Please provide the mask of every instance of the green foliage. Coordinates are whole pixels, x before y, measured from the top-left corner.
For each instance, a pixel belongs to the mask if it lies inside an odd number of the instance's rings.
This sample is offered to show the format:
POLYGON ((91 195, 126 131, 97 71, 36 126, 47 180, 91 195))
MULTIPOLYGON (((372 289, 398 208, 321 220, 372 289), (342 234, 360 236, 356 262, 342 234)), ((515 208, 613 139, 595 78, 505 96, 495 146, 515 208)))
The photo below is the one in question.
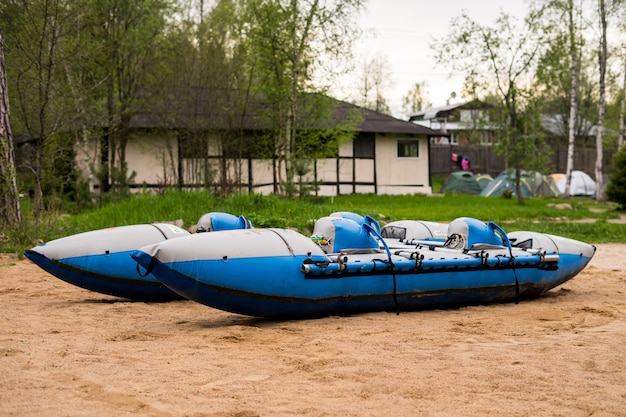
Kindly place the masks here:
MULTIPOLYGON (((533 98, 533 91, 524 88, 526 77, 530 78, 538 57, 545 45, 539 25, 540 14, 530 13, 522 23, 508 14, 501 13, 492 26, 483 25, 471 19, 465 12, 450 24, 449 34, 442 40, 433 43, 432 48, 436 51, 438 63, 451 65, 453 69, 465 74, 465 88, 467 95, 474 97, 483 94, 497 93, 501 117, 499 121, 501 135, 498 141, 496 151, 506 158, 508 166, 517 170, 522 169, 522 162, 527 169, 537 169, 537 165, 544 165, 546 156, 539 118, 540 110, 539 102, 533 98)), ((517 192, 520 205, 524 203, 523 195, 517 192)))
MULTIPOLYGON (((294 157, 299 158, 296 142, 296 132, 302 129, 301 122, 311 115, 311 108, 306 109, 305 92, 316 91, 313 85, 314 71, 322 66, 324 60, 349 54, 351 43, 357 32, 351 24, 355 15, 362 8, 363 0, 349 0, 328 3, 268 0, 248 0, 240 3, 248 26, 249 52, 255 61, 254 80, 261 81, 256 87, 262 92, 267 109, 266 116, 272 128, 276 133, 274 137, 274 157, 278 165, 279 184, 293 183, 295 173, 291 163, 294 157), (304 108, 306 115, 300 115, 304 108)), ((310 146, 317 137, 309 132, 304 147, 310 146)), ((324 146, 323 139, 328 139, 328 135, 321 134, 316 142, 324 146)))
MULTIPOLYGON (((28 248, 39 244, 47 240, 46 236, 65 236, 65 230, 62 224, 62 219, 68 217, 59 212, 51 210, 46 211, 37 219, 34 218, 32 209, 33 203, 32 199, 24 198, 21 200, 22 222, 19 228, 0 226, 0 253, 17 253, 21 255, 23 251, 28 248)), ((84 223, 83 227, 88 226, 84 223)))
POLYGON ((64 201, 75 198, 78 184, 73 166, 74 156, 69 131, 86 131, 87 127, 108 127, 111 160, 123 171, 127 131, 131 117, 148 106, 143 93, 147 90, 156 90, 162 83, 159 76, 162 60, 156 59, 160 41, 171 16, 170 0, 140 0, 129 2, 102 0, 37 0, 29 1, 7 0, 0 5, 0 27, 6 37, 7 51, 7 73, 11 87, 12 119, 15 135, 29 138, 33 148, 33 156, 28 163, 32 174, 32 187, 36 200, 34 211, 63 209, 64 201))
POLYGON ((551 148, 546 144, 544 132, 541 128, 541 114, 540 103, 528 98, 523 108, 519 109, 511 109, 516 112, 515 122, 516 126, 512 127, 510 116, 506 110, 506 120, 502 121, 503 130, 498 141, 495 145, 495 152, 505 157, 508 166, 517 167, 519 162, 520 168, 532 171, 545 172, 550 172, 551 154, 551 148))
POLYGON ((607 186, 606 193, 608 199, 620 205, 621 209, 626 209, 626 145, 615 155, 613 164, 612 173, 610 177, 610 180, 607 186))
POLYGON ((286 194, 290 196, 297 196, 301 198, 306 196, 317 189, 316 185, 306 179, 307 176, 311 173, 313 166, 313 161, 304 159, 293 159, 291 163, 295 173, 296 179, 293 183, 289 183, 285 184, 286 194))
MULTIPOLYGON (((526 222, 532 227, 544 227, 534 220, 556 218, 560 215, 531 199, 523 209, 509 201, 454 198, 356 196, 314 199, 308 196, 317 186, 310 178, 310 160, 335 156, 337 145, 353 138, 361 117, 356 111, 325 125, 337 109, 310 92, 323 92, 323 88, 313 88, 313 74, 332 56, 348 63, 350 42, 359 34, 353 19, 365 2, 361 0, 333 2, 309 9, 313 2, 266 0, 217 0, 206 14, 187 10, 194 2, 183 3, 167 0, 140 0, 129 2, 105 0, 6 0, 0 3, 0 25, 7 40, 7 60, 14 130, 39 142, 42 158, 30 182, 42 185, 48 212, 37 222, 28 212, 34 205, 24 204, 26 224, 22 230, 2 231, 4 249, 102 227, 180 218, 190 225, 205 211, 219 210, 248 215, 257 226, 296 227, 303 232, 311 228, 314 219, 335 210, 354 210, 382 220, 408 218, 449 221, 456 216, 471 215, 488 220, 526 222), (227 109, 223 123, 235 134, 223 136, 222 151, 234 157, 247 153, 266 158, 279 158, 293 167, 289 193, 303 197, 298 201, 269 197, 172 192, 164 186, 160 195, 129 195, 133 175, 128 173, 122 156, 130 122, 151 114, 168 114, 161 122, 166 130, 176 122, 199 136, 198 155, 206 155, 206 134, 203 123, 210 108, 227 109), (108 149, 115 162, 110 174, 114 187, 101 200, 102 208, 96 209, 86 183, 77 176, 72 167, 73 151, 60 132, 68 127, 83 134, 88 129, 107 127, 108 149), (269 134, 244 143, 242 131, 243 120, 255 117, 269 134), (144 95, 148 92, 193 91, 182 109, 167 108, 166 94, 144 95), (200 89, 238 92, 217 97, 206 97, 200 89), (251 105, 260 98, 270 102, 266 115, 251 105), (83 214, 66 217, 67 212, 83 214), (186 10, 173 10, 175 4, 186 10)), ((479 26, 465 15, 452 24, 449 39, 440 39, 439 61, 467 76, 468 93, 497 93, 499 109, 507 116, 508 132, 499 145, 530 169, 546 155, 539 135, 533 128, 539 126, 535 105, 516 78, 527 71, 545 34, 519 31, 511 18, 502 15, 493 27, 479 26), (458 62, 450 63, 450 57, 460 57, 458 62), (493 86, 495 77, 502 83, 493 86)), ((545 83, 557 83, 555 90, 568 81, 562 43, 544 66, 557 74, 545 75, 545 83)), ((198 168, 198 175, 208 187, 222 183, 221 194, 239 178, 217 178, 207 165, 198 168)), ((577 207, 567 213, 568 221, 579 215, 605 219, 577 207)), ((581 105, 594 102, 592 87, 585 87, 581 105)), ((327 66, 323 72, 329 83, 333 80, 327 66)), ((419 101, 417 87, 412 101, 419 101)), ((104 173, 98 165, 93 173, 104 173)))
POLYGON ((306 160, 336 157, 340 145, 353 139, 356 135, 364 117, 358 108, 352 108, 344 113, 340 107, 341 103, 322 94, 302 94, 301 103, 298 110, 299 116, 294 153, 295 160, 301 158, 306 160))

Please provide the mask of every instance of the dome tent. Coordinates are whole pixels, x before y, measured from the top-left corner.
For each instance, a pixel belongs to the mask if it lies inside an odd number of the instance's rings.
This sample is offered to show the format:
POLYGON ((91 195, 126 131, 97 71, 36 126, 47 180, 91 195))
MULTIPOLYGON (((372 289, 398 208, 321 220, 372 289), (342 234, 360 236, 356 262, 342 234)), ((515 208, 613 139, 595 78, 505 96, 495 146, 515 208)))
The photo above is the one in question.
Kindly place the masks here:
POLYGON ((493 181, 493 177, 488 174, 475 174, 476 176, 476 180, 480 185, 482 190, 483 189, 492 181, 493 181))
POLYGON ((472 194, 479 195, 483 189, 493 178, 487 174, 477 174, 467 171, 456 171, 449 174, 440 191, 442 193, 449 193, 472 194))
POLYGON ((549 197, 559 197, 562 195, 553 176, 551 175, 543 175, 540 183, 536 187, 534 191, 534 196, 549 197))
MULTIPOLYGON (((521 170, 520 175, 520 185, 523 197, 557 197, 561 194, 554 181, 550 176, 546 176, 536 171, 531 171, 521 170)), ((486 187, 480 195, 489 197, 500 196, 506 192, 510 192, 512 196, 516 196, 515 181, 515 169, 509 169, 503 172, 486 187)))
MULTIPOLYGON (((571 178, 569 195, 574 196, 591 196, 595 195, 597 188, 596 182, 587 174, 582 171, 575 170, 571 172, 571 178)), ((556 183, 561 193, 565 192, 567 178, 565 175, 556 183)))
MULTIPOLYGON (((510 192, 513 197, 517 195, 515 187, 515 169, 508 169, 500 174, 483 189, 480 195, 486 197, 497 197, 501 196, 506 192, 510 192)), ((535 173, 523 170, 520 173, 521 176, 520 181, 521 192, 524 197, 532 197, 535 187, 534 185, 537 181, 535 173)))
POLYGON ((558 173, 554 173, 547 175, 556 185, 562 177, 563 178, 565 174, 564 173, 560 173, 556 172, 558 173))

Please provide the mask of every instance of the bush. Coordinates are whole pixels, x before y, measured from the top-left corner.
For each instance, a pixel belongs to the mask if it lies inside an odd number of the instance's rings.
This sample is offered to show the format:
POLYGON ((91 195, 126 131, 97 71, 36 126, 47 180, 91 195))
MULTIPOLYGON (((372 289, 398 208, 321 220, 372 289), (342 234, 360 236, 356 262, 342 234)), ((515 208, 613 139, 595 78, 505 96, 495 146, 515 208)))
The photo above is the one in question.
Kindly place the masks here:
POLYGON ((626 145, 614 156, 613 170, 608 183, 606 191, 606 195, 608 199, 620 205, 621 209, 626 209, 626 145))

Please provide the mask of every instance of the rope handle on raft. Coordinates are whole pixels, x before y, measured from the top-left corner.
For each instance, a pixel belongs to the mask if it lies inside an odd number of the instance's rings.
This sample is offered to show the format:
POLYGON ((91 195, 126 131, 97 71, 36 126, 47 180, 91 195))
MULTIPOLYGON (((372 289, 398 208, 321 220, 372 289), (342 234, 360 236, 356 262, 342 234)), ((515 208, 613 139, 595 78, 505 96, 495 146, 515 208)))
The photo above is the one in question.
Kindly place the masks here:
POLYGON ((512 265, 512 269, 515 277, 515 282, 516 304, 519 304, 520 289, 519 285, 519 281, 516 270, 515 265, 515 258, 512 251, 512 246, 507 234, 500 226, 493 222, 487 223, 488 227, 499 234, 509 251, 510 257, 510 261, 512 265))
POLYGON ((152 257, 148 266, 145 270, 145 273, 141 273, 140 266, 137 262, 136 266, 136 270, 139 276, 141 277, 145 277, 149 275, 154 267, 156 263, 156 258, 152 257))
POLYGON ((400 311, 399 305, 397 297, 397 281, 394 264, 393 264, 391 252, 387 243, 384 239, 380 234, 376 227, 372 225, 371 221, 369 219, 373 220, 376 225, 378 224, 374 219, 369 216, 365 217, 366 222, 364 222, 363 227, 378 240, 380 241, 386 252, 388 256, 389 264, 390 269, 392 273, 393 283, 393 296, 394 302, 396 309, 396 315, 399 315, 400 311))

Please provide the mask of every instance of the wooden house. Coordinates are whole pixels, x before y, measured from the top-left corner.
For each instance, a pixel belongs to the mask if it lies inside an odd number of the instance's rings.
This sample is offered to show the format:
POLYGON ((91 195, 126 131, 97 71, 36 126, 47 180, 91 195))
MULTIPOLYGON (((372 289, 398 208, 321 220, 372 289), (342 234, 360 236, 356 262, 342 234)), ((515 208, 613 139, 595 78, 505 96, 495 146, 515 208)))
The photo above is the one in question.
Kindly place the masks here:
MULTIPOLYGON (((185 189, 219 187, 223 191, 243 191, 266 194, 276 192, 282 185, 285 167, 275 155, 278 131, 272 128, 277 110, 257 100, 252 105, 242 106, 240 101, 218 100, 205 90, 198 89, 162 98, 160 105, 132 116, 126 135, 125 159, 129 173, 133 172, 133 188, 149 189, 175 186, 185 189)), ((295 182, 313 185, 313 194, 325 196, 355 193, 390 194, 428 194, 432 193, 429 160, 430 139, 445 133, 346 103, 326 98, 323 106, 312 106, 300 112, 296 124, 296 146, 300 151, 295 160, 302 162, 306 167, 299 167, 295 182), (317 132, 318 141, 311 145, 302 144, 310 132, 317 132), (327 112, 320 116, 321 107, 327 112)), ((115 147, 103 146, 106 137, 81 142, 76 149, 78 167, 96 191, 101 187, 90 167, 115 160, 115 147)))

